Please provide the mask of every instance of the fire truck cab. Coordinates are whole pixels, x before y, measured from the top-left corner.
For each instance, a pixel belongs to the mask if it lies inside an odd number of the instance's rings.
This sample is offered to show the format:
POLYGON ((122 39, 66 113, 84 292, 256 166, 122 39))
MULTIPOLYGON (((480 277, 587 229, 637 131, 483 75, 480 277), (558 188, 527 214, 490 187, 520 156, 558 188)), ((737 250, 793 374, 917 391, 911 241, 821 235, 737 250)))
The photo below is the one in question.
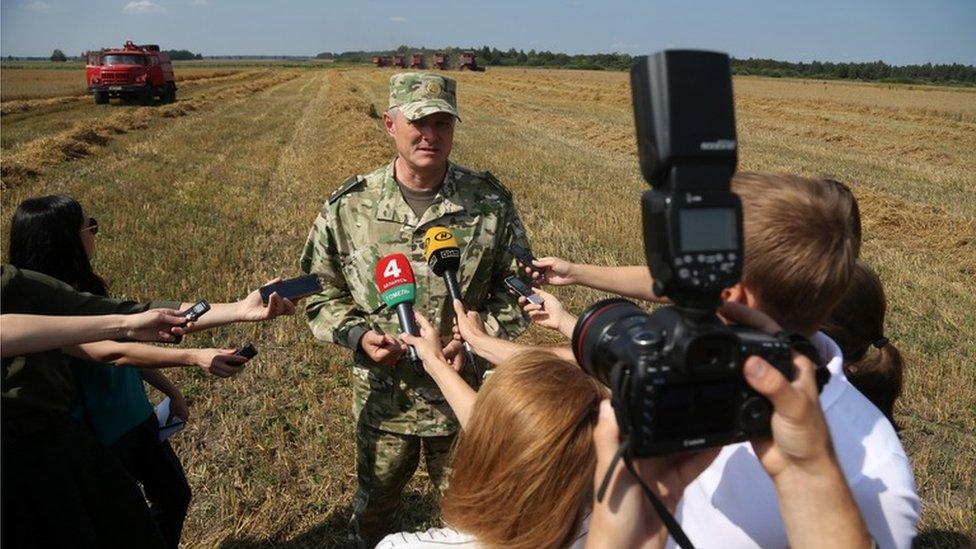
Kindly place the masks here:
POLYGON ((136 45, 128 40, 121 49, 104 49, 99 52, 88 52, 85 70, 87 83, 96 104, 105 104, 113 97, 135 99, 144 104, 151 104, 157 100, 167 103, 175 100, 177 90, 171 61, 168 54, 160 51, 158 45, 136 45))

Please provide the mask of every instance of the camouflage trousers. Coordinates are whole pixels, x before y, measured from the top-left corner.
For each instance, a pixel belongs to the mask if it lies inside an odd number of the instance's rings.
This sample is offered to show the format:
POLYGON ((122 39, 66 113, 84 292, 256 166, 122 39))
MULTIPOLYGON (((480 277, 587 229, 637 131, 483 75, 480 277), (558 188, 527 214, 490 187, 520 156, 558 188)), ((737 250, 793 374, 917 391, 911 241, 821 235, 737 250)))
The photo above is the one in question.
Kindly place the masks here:
POLYGON ((402 490, 416 471, 422 449, 431 484, 442 494, 447 487, 449 475, 448 458, 456 435, 427 437, 387 432, 360 422, 357 426, 357 466, 358 488, 353 500, 353 508, 350 526, 352 536, 359 547, 373 547, 387 534, 399 531, 402 490))

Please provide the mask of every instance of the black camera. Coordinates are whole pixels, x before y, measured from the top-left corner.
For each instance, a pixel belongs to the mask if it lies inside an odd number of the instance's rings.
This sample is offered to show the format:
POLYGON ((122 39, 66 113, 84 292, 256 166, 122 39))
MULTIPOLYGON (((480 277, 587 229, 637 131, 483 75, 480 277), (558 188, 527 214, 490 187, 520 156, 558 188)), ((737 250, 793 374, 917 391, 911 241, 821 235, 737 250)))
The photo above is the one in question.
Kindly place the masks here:
POLYGON ((742 376, 742 364, 746 357, 758 354, 789 378, 793 375, 790 342, 749 328, 725 326, 714 314, 698 314, 668 306, 649 314, 633 303, 623 299, 607 299, 594 304, 584 312, 574 331, 573 344, 574 353, 584 370, 611 388, 613 404, 622 435, 630 437, 630 449, 636 458, 703 447, 721 445, 769 435, 771 404, 748 386, 742 376))
MULTIPOLYGON (((641 171, 652 188, 642 194, 642 210, 645 254, 654 282, 654 294, 671 299, 675 304, 649 314, 623 298, 604 300, 591 305, 580 318, 573 333, 573 352, 583 369, 610 387, 617 420, 634 458, 736 442, 769 435, 771 403, 748 386, 741 373, 745 358, 758 354, 792 380, 794 372, 791 354, 799 336, 771 335, 747 327, 725 326, 716 315, 723 290, 739 282, 743 258, 741 201, 729 188, 738 161, 729 57, 722 53, 682 50, 671 50, 637 58, 630 72, 641 171)), ((802 347, 816 355, 808 341, 802 347)))

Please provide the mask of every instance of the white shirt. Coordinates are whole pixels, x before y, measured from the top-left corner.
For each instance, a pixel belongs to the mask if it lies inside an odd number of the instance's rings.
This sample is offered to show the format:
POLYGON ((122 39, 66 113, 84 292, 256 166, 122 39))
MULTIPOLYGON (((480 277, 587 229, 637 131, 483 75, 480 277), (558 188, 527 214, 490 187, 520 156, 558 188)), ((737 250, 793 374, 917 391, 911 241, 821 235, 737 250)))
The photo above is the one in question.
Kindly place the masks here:
MULTIPOLYGON (((375 549, 444 549, 453 548, 476 549, 482 547, 475 537, 458 531, 449 527, 433 528, 424 532, 391 534, 382 539, 375 549)), ((588 513, 581 526, 581 531, 569 549, 583 549, 588 530, 589 518, 588 513)))
MULTIPOLYGON (((846 379, 843 370, 843 357, 838 346, 826 335, 819 333, 812 338, 821 356, 826 358, 831 378, 819 396, 840 465, 871 535, 881 548, 909 549, 916 533, 919 505, 912 469, 896 433, 884 415, 846 379)), ((788 547, 774 486, 747 442, 726 446, 715 461, 686 490, 675 515, 695 547, 788 547)), ((669 540, 669 547, 674 547, 673 540, 669 540)))

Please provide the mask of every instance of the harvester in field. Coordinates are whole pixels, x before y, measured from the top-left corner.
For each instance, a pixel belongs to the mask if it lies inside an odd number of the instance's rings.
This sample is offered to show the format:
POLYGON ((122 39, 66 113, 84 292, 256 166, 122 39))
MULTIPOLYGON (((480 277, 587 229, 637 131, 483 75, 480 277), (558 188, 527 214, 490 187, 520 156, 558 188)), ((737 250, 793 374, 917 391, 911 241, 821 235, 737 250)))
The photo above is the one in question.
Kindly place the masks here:
POLYGON ((404 60, 404 55, 393 55, 391 65, 393 67, 405 68, 406 66, 404 60))
POLYGON ((459 68, 460 71, 469 70, 481 72, 485 71, 485 68, 477 65, 475 54, 472 52, 462 52, 459 68))
POLYGON ((425 57, 423 53, 415 53, 411 55, 410 69, 425 69, 425 57))
POLYGON ((144 104, 151 104, 157 99, 166 103, 175 101, 177 89, 171 61, 167 53, 161 52, 158 45, 137 45, 127 40, 122 48, 110 48, 95 52, 87 52, 85 69, 87 84, 96 104, 105 104, 113 97, 135 99, 144 104))
POLYGON ((446 70, 448 63, 448 55, 443 52, 435 52, 433 59, 433 64, 435 68, 442 70, 446 70))

